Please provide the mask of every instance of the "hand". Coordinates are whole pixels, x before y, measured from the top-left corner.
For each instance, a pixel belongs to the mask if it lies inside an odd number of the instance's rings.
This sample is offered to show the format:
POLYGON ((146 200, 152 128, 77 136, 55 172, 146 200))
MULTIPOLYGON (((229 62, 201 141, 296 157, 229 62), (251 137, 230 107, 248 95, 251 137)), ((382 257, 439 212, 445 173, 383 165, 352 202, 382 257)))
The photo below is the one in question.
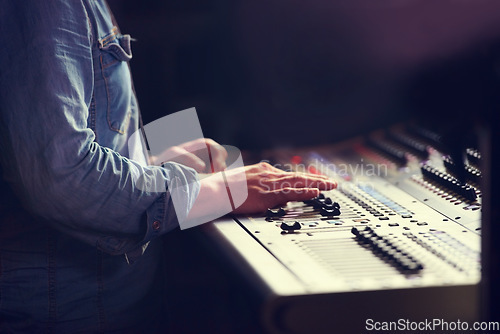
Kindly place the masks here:
POLYGON ((225 184, 230 184, 231 197, 234 203, 239 206, 232 212, 236 214, 245 214, 262 213, 268 208, 284 204, 289 201, 301 201, 317 197, 321 190, 329 190, 334 188, 338 185, 324 176, 282 171, 266 163, 259 164, 232 169, 224 172, 224 176, 220 173, 205 176, 200 173, 201 183, 200 192, 188 216, 188 222, 185 226, 194 226, 209 221, 199 217, 210 217, 214 219, 228 213, 228 192, 225 184))
MULTIPOLYGON (((290 201, 301 201, 313 198, 318 196, 321 190, 330 190, 337 187, 337 183, 329 179, 325 176, 294 172, 286 172, 276 168, 267 163, 260 163, 255 165, 246 166, 246 178, 248 190, 248 197, 244 203, 233 211, 233 213, 240 214, 248 214, 264 212, 268 208, 272 208, 278 205, 284 204, 290 201)), ((228 174, 228 181, 231 182, 230 176, 228 174)))
POLYGON ((211 139, 201 138, 195 140, 171 147, 159 154, 151 157, 153 165, 160 165, 168 161, 176 162, 192 168, 201 173, 212 173, 224 170, 226 167, 227 152, 224 147, 211 139))

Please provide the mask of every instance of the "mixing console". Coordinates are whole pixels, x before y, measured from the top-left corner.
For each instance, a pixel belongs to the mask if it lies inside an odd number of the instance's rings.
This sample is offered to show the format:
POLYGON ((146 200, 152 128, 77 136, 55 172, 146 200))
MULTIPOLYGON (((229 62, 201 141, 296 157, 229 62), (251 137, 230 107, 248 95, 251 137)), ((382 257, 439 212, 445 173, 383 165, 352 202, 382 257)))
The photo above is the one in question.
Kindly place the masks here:
POLYGON ((364 333, 366 320, 384 321, 436 319, 471 321, 478 318, 478 285, 481 276, 480 255, 481 191, 479 185, 481 178, 479 152, 471 147, 466 153, 465 180, 458 178, 457 165, 440 151, 440 136, 422 128, 401 126, 337 145, 298 151, 281 150, 264 153, 263 158, 284 169, 325 174, 339 183, 338 189, 324 192, 317 198, 303 202, 294 202, 280 208, 271 208, 262 216, 236 217, 207 224, 203 232, 234 260, 234 264, 247 277, 261 298, 261 310, 267 330, 274 333, 364 333))

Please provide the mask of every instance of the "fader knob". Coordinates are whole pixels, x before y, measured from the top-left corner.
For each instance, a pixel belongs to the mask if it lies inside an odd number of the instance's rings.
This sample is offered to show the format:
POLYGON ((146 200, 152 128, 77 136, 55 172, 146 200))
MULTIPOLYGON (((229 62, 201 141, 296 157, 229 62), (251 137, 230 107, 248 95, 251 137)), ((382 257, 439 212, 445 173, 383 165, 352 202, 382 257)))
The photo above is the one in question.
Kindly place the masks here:
POLYGON ((280 228, 284 231, 295 231, 301 229, 301 224, 297 221, 296 221, 292 224, 285 222, 283 222, 280 226, 280 228))
POLYGON ((317 199, 313 200, 311 204, 310 204, 313 208, 317 209, 322 207, 324 205, 324 201, 320 199, 317 199))
POLYGON ((339 216, 341 213, 339 209, 334 207, 334 208, 329 209, 329 208, 322 207, 320 210, 320 214, 323 216, 339 216))
POLYGON ((323 204, 320 208, 328 209, 332 210, 330 209, 336 209, 335 205, 334 207, 333 204, 323 204))
POLYGON ((282 208, 274 209, 268 208, 266 214, 267 218, 280 217, 284 216, 286 213, 286 211, 282 208))

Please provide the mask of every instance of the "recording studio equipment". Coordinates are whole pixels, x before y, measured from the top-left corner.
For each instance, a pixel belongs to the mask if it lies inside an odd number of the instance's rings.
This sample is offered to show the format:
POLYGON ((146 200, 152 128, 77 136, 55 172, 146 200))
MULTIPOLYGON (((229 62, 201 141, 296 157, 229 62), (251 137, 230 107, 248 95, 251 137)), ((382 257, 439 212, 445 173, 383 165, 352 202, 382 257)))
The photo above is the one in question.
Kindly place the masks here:
POLYGON ((318 198, 303 202, 292 202, 281 208, 269 208, 265 214, 258 216, 225 218, 203 226, 203 234, 242 275, 259 300, 259 309, 264 327, 271 333, 359 333, 368 331, 370 324, 401 321, 401 325, 439 319, 444 322, 466 322, 470 326, 479 319, 479 285, 481 278, 481 214, 483 194, 481 190, 481 155, 476 146, 468 148, 465 163, 458 163, 442 151, 439 134, 416 125, 399 125, 337 144, 298 150, 272 150, 263 153, 262 158, 283 169, 323 174, 339 182, 337 189, 323 192, 318 198))

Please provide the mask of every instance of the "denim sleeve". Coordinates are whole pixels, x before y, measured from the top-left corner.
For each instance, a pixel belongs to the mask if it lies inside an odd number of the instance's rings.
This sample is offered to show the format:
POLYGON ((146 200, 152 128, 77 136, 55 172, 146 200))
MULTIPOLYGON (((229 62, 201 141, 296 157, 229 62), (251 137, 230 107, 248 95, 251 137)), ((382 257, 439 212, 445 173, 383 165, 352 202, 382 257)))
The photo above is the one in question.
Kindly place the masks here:
POLYGON ((171 162, 163 167, 144 166, 121 155, 112 149, 99 145, 92 130, 86 126, 94 87, 91 43, 92 35, 90 22, 83 2, 74 0, 48 1, 0 0, 0 96, 0 120, 1 160, 6 179, 29 210, 64 231, 111 254, 140 255, 143 248, 150 240, 176 227, 177 217, 186 216, 199 190, 196 171, 171 162), (168 190, 169 181, 174 180, 185 199, 184 212, 175 212, 168 190), (147 188, 159 191, 145 190, 133 182, 138 178, 152 186, 147 188))

